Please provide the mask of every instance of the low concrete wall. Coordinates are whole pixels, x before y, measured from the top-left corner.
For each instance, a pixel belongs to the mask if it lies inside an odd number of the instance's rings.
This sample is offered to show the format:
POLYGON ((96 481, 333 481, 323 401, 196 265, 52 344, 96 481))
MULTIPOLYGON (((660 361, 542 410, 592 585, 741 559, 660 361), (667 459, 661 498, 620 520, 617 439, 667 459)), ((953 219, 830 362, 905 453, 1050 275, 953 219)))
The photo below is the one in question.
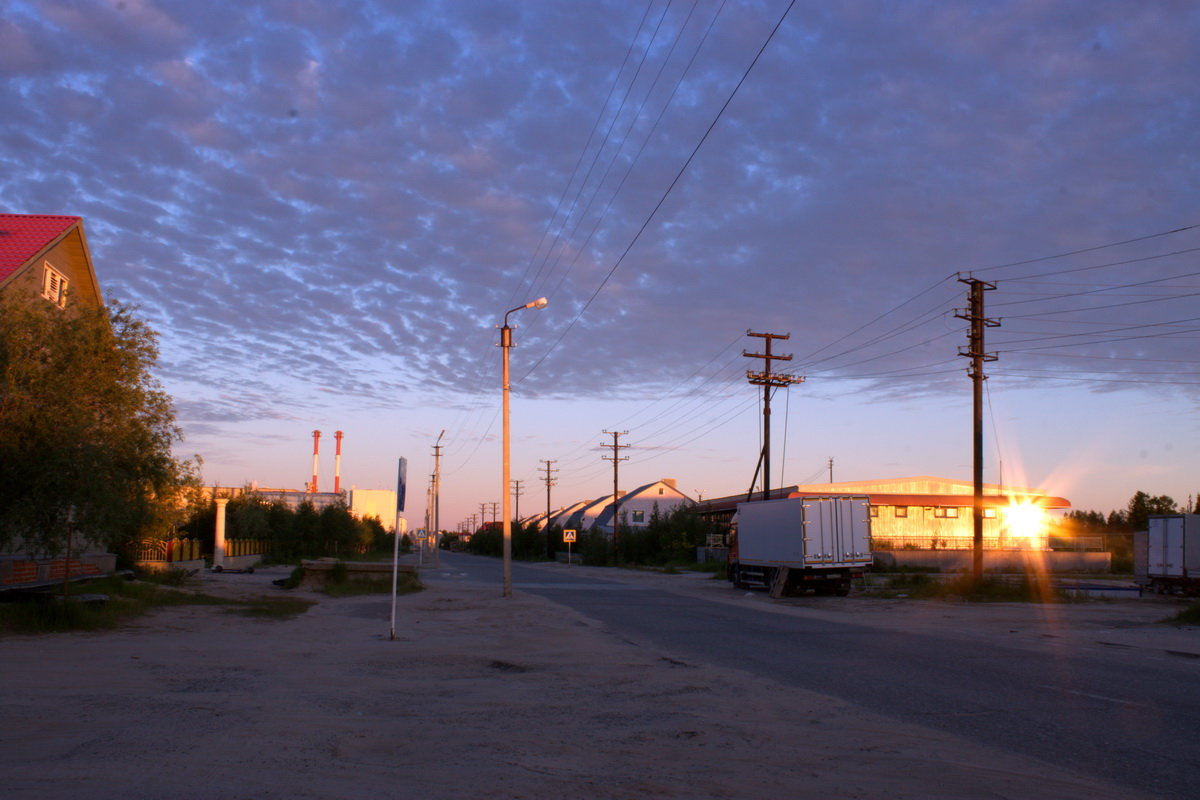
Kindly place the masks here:
MULTIPOLYGON (((1111 570, 1111 554, 1106 552, 1060 551, 984 551, 983 568, 990 571, 1013 572, 1041 571, 1055 573, 1079 572, 1084 573, 1103 573, 1111 570)), ((874 555, 877 562, 887 567, 921 567, 936 568, 943 572, 971 570, 973 563, 973 553, 969 550, 893 550, 889 551, 876 551, 874 555)))
MULTIPOLYGON (((234 556, 224 556, 222 560, 221 569, 230 571, 251 569, 261 563, 263 558, 261 554, 254 555, 234 556)), ((214 571, 217 571, 218 565, 214 564, 214 571)))
MULTIPOLYGON (((393 564, 388 562, 339 562, 345 564, 347 580, 371 580, 391 577, 393 570, 393 564)), ((331 559, 303 560, 300 565, 304 570, 303 586, 319 587, 327 581, 338 560, 331 559)), ((399 573, 418 573, 417 568, 410 564, 398 564, 399 573)))

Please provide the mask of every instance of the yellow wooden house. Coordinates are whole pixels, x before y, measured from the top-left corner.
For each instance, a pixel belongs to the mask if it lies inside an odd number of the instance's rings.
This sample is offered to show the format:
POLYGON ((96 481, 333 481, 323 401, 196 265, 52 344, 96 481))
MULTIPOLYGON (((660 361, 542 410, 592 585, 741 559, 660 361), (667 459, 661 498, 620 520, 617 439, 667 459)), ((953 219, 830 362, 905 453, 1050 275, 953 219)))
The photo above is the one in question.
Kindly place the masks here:
POLYGON ((47 302, 66 310, 76 304, 83 306, 98 306, 104 304, 84 232, 82 219, 76 216, 0 214, 0 299, 19 302, 47 302))

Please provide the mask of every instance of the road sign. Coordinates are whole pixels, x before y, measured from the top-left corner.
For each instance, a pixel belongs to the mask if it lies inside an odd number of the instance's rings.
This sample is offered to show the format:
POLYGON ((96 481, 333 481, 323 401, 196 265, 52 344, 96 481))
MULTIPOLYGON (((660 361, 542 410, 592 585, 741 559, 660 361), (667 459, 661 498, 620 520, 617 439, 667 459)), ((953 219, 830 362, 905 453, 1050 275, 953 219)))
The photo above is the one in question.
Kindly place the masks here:
POLYGON ((398 476, 397 485, 396 508, 397 513, 403 512, 405 508, 407 475, 407 458, 401 457, 398 461, 398 476))
POLYGON ((563 532, 563 542, 577 542, 577 531, 573 529, 565 529, 563 532))

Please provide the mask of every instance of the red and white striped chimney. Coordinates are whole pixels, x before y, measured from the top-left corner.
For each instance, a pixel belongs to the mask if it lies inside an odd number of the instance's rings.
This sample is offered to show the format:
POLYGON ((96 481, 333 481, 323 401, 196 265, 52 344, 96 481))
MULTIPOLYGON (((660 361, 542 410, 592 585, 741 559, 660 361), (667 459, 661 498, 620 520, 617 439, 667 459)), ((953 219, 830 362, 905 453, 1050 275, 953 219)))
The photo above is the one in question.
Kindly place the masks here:
POLYGON ((340 493, 340 480, 343 431, 337 430, 335 434, 336 445, 335 460, 334 493, 340 493))
POLYGON ((313 494, 318 491, 318 470, 319 442, 321 435, 321 430, 313 430, 313 436, 314 448, 313 453, 312 480, 310 490, 313 494))

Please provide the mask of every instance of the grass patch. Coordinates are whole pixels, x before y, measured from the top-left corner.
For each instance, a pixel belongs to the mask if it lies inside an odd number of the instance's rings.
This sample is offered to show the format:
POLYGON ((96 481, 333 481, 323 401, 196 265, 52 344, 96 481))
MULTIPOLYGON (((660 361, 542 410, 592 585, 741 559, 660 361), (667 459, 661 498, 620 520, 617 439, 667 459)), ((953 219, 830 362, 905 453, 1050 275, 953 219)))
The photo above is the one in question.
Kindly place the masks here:
POLYGON ((991 577, 986 577, 977 582, 973 576, 965 574, 944 582, 932 580, 916 590, 915 596, 943 599, 958 599, 973 602, 1063 602, 1067 598, 1059 591, 1030 580, 1026 577, 1017 582, 1010 582, 991 577))
POLYGON ((1200 625, 1200 601, 1192 603, 1173 617, 1163 620, 1164 623, 1179 625, 1200 625))
POLYGON ((963 574, 946 581, 937 580, 926 573, 902 573, 890 578, 887 586, 872 590, 866 594, 886 598, 905 597, 916 599, 960 600, 971 602, 1023 602, 1046 603, 1066 602, 1068 598, 1059 590, 1050 588, 1024 578, 1016 583, 992 577, 986 577, 977 583, 972 575, 963 574))
POLYGON ((693 563, 686 566, 689 571, 717 574, 721 574, 723 576, 727 568, 727 562, 723 561, 706 561, 693 563))
MULTIPOLYGON (((391 576, 367 579, 350 579, 334 580, 332 573, 322 589, 326 595, 336 598, 374 594, 390 594, 392 589, 392 580, 391 576)), ((397 577, 397 595, 409 594, 421 591, 425 589, 415 574, 402 572, 397 577)))
POLYGON ((144 581, 131 581, 114 577, 90 583, 85 587, 74 587, 74 596, 104 594, 108 600, 102 604, 91 604, 72 601, 63 602, 58 595, 48 595, 33 600, 0 604, 0 634, 11 633, 33 634, 72 631, 91 631, 112 629, 155 608, 178 606, 226 606, 230 612, 260 618, 283 619, 302 614, 312 603, 308 601, 290 598, 263 598, 255 600, 240 600, 175 589, 144 581))
POLYGON ((882 560, 875 560, 870 569, 872 573, 883 573, 887 574, 898 573, 902 574, 913 573, 938 573, 941 571, 939 567, 915 565, 899 565, 882 563, 882 560))
POLYGON ((152 570, 136 569, 135 574, 138 580, 143 582, 176 587, 184 586, 190 578, 188 571, 183 569, 173 567, 166 570, 152 570))
POLYGON ((304 614, 315 603, 306 599, 290 597, 264 597, 257 600, 247 601, 238 601, 234 607, 226 609, 227 613, 237 614, 251 618, 281 620, 290 619, 304 614))

